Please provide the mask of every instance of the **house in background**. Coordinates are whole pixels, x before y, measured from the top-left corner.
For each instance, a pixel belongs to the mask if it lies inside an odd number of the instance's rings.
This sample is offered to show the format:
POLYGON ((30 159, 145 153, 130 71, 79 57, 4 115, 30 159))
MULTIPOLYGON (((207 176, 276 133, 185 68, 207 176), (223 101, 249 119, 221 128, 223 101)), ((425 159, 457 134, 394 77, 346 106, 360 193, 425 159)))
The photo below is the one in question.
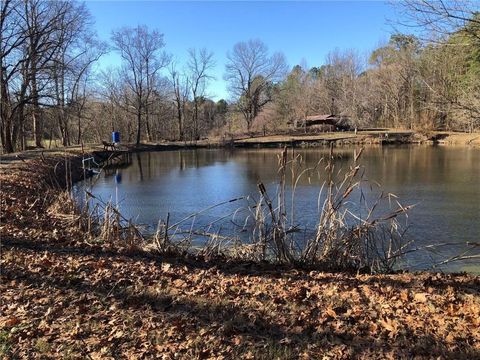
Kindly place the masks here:
POLYGON ((293 124, 295 130, 303 130, 306 132, 322 132, 345 131, 352 130, 351 122, 348 117, 344 116, 329 114, 325 114, 321 115, 316 115, 308 116, 303 119, 295 120, 293 124))

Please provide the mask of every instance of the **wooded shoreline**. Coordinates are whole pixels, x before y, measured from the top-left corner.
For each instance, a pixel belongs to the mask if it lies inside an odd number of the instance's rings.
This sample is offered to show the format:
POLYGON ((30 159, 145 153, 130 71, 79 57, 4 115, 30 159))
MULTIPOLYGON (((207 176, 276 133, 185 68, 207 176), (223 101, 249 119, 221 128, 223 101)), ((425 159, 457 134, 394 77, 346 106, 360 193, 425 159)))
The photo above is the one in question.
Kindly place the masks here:
MULTIPOLYGON (((342 132, 311 134, 286 134, 262 136, 246 136, 234 138, 225 138, 203 139, 195 141, 166 141, 154 143, 128 144, 122 145, 118 148, 132 152, 155 151, 206 148, 233 147, 244 148, 279 147, 317 147, 328 146, 332 143, 337 146, 366 145, 397 145, 406 144, 464 146, 471 146, 476 147, 480 146, 480 133, 448 132, 432 132, 424 133, 407 130, 379 129, 354 132, 342 132)), ((2 163, 7 163, 14 159, 25 157, 27 159, 35 158, 43 153, 57 153, 65 151, 69 153, 91 155, 95 153, 99 154, 99 160, 103 159, 107 151, 97 144, 85 144, 85 146, 54 147, 50 149, 42 148, 33 149, 22 152, 1 155, 2 163)))

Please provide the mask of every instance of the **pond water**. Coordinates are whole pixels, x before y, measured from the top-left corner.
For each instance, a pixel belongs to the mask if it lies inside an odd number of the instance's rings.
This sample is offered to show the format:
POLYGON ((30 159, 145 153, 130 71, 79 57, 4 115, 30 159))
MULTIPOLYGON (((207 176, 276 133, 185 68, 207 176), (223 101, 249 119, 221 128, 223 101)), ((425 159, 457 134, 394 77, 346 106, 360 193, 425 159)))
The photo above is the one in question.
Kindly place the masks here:
MULTIPOLYGON (((159 220, 170 214, 170 224, 216 204, 250 194, 250 199, 239 200, 213 208, 187 220, 181 224, 187 229, 191 227, 227 235, 247 236, 241 230, 249 213, 248 206, 254 204, 254 198, 258 198, 258 182, 264 182, 271 198, 275 200, 278 187, 278 161, 279 149, 198 149, 191 150, 138 153, 132 155, 132 163, 127 167, 103 171, 98 177, 76 184, 74 191, 77 198, 82 199, 86 187, 104 201, 114 201, 124 216, 147 226, 147 231, 153 232, 159 220)), ((433 264, 466 250, 465 242, 480 242, 480 149, 461 147, 405 146, 397 147, 366 147, 359 162, 365 171, 362 192, 371 205, 381 191, 375 184, 379 183, 383 192, 396 194, 402 205, 415 205, 404 222, 407 228, 406 238, 415 240, 415 247, 423 247, 430 244, 449 243, 448 246, 437 247, 431 251, 417 251, 408 256, 408 266, 412 269, 427 268, 433 264)), ((325 163, 318 164, 319 160, 328 156, 329 150, 324 148, 289 150, 289 158, 299 155, 303 164, 297 166, 297 174, 303 169, 317 167, 302 174, 297 183, 292 207, 291 176, 290 168, 287 174, 287 199, 288 221, 303 230, 303 234, 311 234, 317 222, 319 211, 318 203, 320 188, 325 179, 325 163)), ((480 274, 480 259, 447 263, 443 268, 447 271, 465 271, 480 274)), ((335 153, 335 170, 348 169, 353 159, 355 148, 336 148, 335 153)), ((352 209, 365 216, 362 209, 355 207, 355 200, 361 198, 360 190, 351 194, 352 209)), ((388 202, 384 202, 375 210, 380 214, 389 212, 388 202)), ((480 249, 477 245, 468 255, 480 254, 480 249)))

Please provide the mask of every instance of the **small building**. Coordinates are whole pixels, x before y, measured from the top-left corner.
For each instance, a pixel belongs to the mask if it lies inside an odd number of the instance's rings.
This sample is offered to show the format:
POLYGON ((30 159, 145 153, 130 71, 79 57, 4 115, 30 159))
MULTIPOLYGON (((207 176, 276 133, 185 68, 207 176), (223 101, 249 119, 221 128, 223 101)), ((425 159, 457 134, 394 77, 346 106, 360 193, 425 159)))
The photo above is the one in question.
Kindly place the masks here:
POLYGON ((294 125, 295 130, 303 130, 307 132, 321 132, 344 131, 351 130, 352 128, 351 124, 348 117, 339 115, 328 114, 316 115, 308 116, 303 119, 295 120, 294 125))

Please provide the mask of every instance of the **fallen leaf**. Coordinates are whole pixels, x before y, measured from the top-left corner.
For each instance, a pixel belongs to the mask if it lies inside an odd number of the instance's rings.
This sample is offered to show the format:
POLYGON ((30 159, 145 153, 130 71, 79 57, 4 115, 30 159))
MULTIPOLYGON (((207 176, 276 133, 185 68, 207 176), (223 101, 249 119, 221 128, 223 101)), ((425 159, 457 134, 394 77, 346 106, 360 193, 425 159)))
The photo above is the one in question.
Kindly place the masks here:
POLYGON ((20 321, 17 317, 13 316, 9 318, 5 321, 5 326, 10 327, 12 327, 20 323, 20 321))
POLYGON ((333 318, 337 318, 337 314, 336 314, 335 310, 334 310, 331 308, 327 308, 326 310, 326 314, 331 317, 333 318))
POLYGON ((414 301, 419 302, 425 302, 427 301, 427 297, 428 293, 416 293, 414 296, 414 301))

